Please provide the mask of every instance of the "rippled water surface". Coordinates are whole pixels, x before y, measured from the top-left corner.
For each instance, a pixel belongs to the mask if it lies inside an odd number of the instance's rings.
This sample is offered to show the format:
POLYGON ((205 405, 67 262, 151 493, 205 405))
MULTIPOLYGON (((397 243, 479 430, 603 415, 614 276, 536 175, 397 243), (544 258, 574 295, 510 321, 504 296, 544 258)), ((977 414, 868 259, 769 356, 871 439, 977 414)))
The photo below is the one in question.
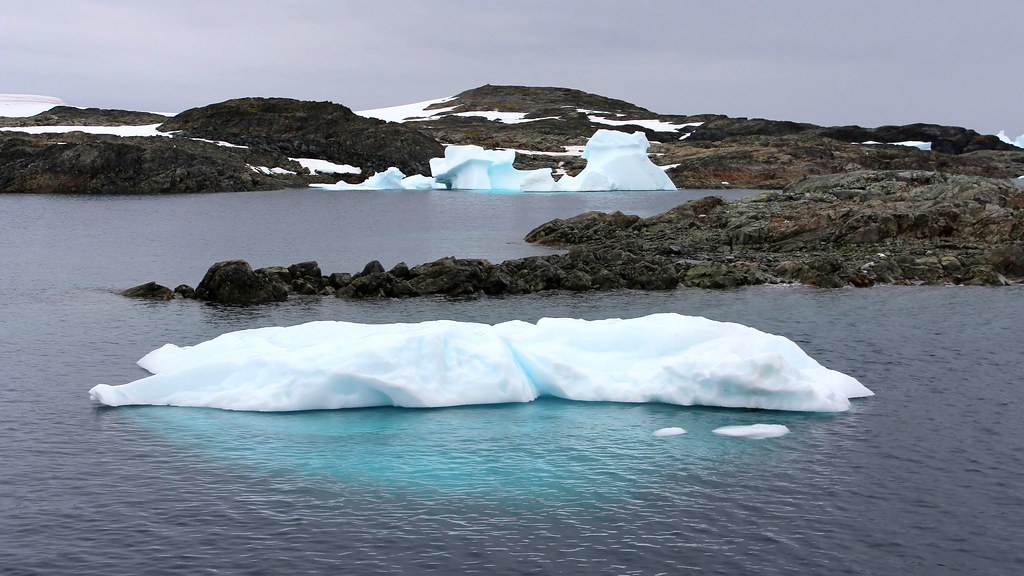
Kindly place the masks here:
POLYGON ((318 259, 325 271, 356 271, 368 260, 416 263, 446 255, 505 258, 545 252, 520 241, 526 231, 548 219, 596 209, 652 214, 690 198, 693 193, 496 195, 450 192, 354 193, 287 191, 232 195, 120 198, 0 197, 0 456, 0 573, 137 574, 255 573, 746 574, 1012 574, 1024 572, 1022 421, 1024 290, 947 287, 887 287, 826 291, 792 287, 763 287, 721 292, 682 289, 667 293, 622 292, 456 300, 428 299, 367 302, 309 299, 241 310, 190 302, 150 303, 122 299, 113 291, 149 280, 195 284, 212 261, 242 257, 259 266, 318 259), (105 409, 91 404, 86 391, 97 383, 121 384, 145 375, 133 362, 162 343, 193 344, 230 330, 330 319, 379 323, 444 318, 485 322, 558 316, 590 318, 627 317, 672 311, 741 323, 790 337, 826 366, 854 375, 878 394, 843 414, 830 415, 544 400, 526 404, 425 410, 383 409, 266 414, 156 407, 105 409), (713 435, 719 425, 785 423, 791 434, 759 442, 713 435), (672 425, 687 429, 683 436, 656 438, 651 432, 672 425))

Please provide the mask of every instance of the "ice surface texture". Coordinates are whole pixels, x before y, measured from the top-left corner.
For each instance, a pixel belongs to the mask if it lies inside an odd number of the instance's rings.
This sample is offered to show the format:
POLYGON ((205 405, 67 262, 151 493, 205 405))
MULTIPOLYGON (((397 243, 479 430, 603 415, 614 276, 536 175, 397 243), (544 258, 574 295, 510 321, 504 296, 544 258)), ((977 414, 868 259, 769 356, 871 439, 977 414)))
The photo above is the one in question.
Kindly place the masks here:
POLYGON ((544 395, 580 401, 655 402, 674 404, 832 412, 847 410, 850 398, 874 394, 853 378, 821 366, 789 339, 737 324, 672 314, 658 314, 639 318, 590 321, 547 317, 536 324, 514 321, 493 325, 447 321, 376 325, 323 321, 288 327, 273 327, 232 332, 188 348, 168 344, 140 359, 139 364, 154 375, 121 386, 97 385, 89 391, 94 400, 110 406, 141 404, 212 407, 235 410, 286 411, 384 406, 433 407, 531 401, 544 395))
POLYGON ((745 425, 725 426, 714 429, 712 432, 720 435, 753 439, 762 439, 779 437, 787 434, 790 432, 789 428, 783 425, 771 424, 755 424, 751 425, 745 425))

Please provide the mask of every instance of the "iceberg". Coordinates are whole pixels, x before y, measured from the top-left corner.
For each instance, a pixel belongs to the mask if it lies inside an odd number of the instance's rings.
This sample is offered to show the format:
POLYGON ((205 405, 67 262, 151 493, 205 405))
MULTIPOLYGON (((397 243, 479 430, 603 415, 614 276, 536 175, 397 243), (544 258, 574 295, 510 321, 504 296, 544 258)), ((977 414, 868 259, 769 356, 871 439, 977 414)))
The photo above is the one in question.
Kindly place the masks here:
POLYGON ((563 176, 557 183, 558 189, 567 191, 616 190, 676 190, 675 186, 664 170, 651 162, 646 152, 650 144, 643 132, 627 133, 603 129, 597 131, 589 140, 583 152, 583 158, 587 160, 587 166, 576 176, 563 176))
POLYGON ((137 362, 153 375, 119 386, 100 384, 88 391, 92 399, 104 405, 171 405, 254 411, 291 411, 388 406, 420 408, 533 401, 544 396, 583 401, 603 401, 827 412, 847 411, 850 399, 874 394, 851 376, 823 367, 790 340, 738 324, 667 313, 638 318, 588 321, 568 318, 543 318, 535 324, 515 320, 494 325, 443 320, 425 322, 373 325, 323 320, 289 327, 269 327, 227 333, 194 346, 163 345, 137 362))
POLYGON ((432 176, 436 182, 450 189, 483 190, 523 190, 525 186, 532 190, 554 190, 555 182, 549 169, 526 171, 519 170, 513 167, 515 156, 515 150, 488 150, 476 145, 452 145, 445 148, 444 157, 430 159, 430 167, 432 176))
POLYGON ((361 183, 353 184, 342 181, 332 184, 315 183, 309 185, 312 187, 333 190, 405 190, 432 189, 438 187, 433 178, 420 175, 406 176, 397 167, 391 167, 383 172, 376 172, 361 183))
POLYGON ((686 430, 680 427, 666 427, 654 431, 652 435, 656 437, 668 437, 681 435, 686 434, 686 430))
POLYGON ((431 176, 417 175, 406 177, 396 168, 375 174, 361 184, 351 184, 341 181, 335 184, 313 184, 314 187, 337 190, 360 189, 423 189, 440 188, 489 191, 529 191, 534 192, 640 190, 677 190, 663 168, 652 163, 646 152, 650 144, 643 132, 628 133, 601 129, 594 134, 583 149, 582 156, 587 162, 586 167, 575 177, 566 175, 555 181, 551 169, 521 170, 514 168, 516 150, 490 150, 474 145, 450 145, 445 148, 444 157, 430 159, 431 176))
POLYGON ((1001 130, 996 136, 1003 142, 1013 145, 1020 148, 1024 148, 1024 134, 1021 135, 1014 139, 1012 139, 1008 136, 1004 130, 1001 130))
POLYGON ((406 177, 398 168, 392 167, 383 172, 376 172, 362 183, 356 184, 350 184, 344 181, 339 181, 334 184, 311 184, 312 187, 336 190, 361 189, 368 190, 397 189, 402 189, 402 182, 406 177))

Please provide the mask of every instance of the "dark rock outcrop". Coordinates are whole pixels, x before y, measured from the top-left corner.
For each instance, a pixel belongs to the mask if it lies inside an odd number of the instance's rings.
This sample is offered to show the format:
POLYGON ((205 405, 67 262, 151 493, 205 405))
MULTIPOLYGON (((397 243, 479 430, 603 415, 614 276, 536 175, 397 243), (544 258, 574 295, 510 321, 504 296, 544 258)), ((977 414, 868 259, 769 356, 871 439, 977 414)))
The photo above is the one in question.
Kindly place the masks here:
POLYGON ((232 305, 252 305, 285 300, 287 296, 286 290, 263 274, 257 274, 248 263, 242 260, 231 260, 217 263, 211 266, 195 290, 195 297, 200 300, 232 305))
POLYGON ((153 113, 113 109, 87 108, 79 108, 67 106, 56 106, 48 110, 29 117, 0 117, 0 127, 64 126, 135 126, 159 124, 167 120, 167 116, 153 113))
POLYGON ((869 286, 877 283, 942 282, 1002 285, 1006 276, 1021 278, 1024 237, 1024 190, 1008 181, 919 171, 866 172, 808 178, 777 193, 765 193, 728 204, 714 197, 687 203, 646 220, 621 214, 588 213, 543 224, 526 236, 529 240, 553 245, 632 246, 639 255, 672 254, 691 263, 683 275, 683 284, 716 287, 790 280, 820 287, 869 286))
POLYGON ((119 294, 126 297, 153 300, 171 300, 176 297, 176 293, 169 288, 158 284, 154 281, 136 286, 123 291, 119 294))
POLYGON ((0 132, 0 193, 87 194, 166 194, 279 189, 306 185, 308 178, 283 174, 265 174, 254 169, 254 165, 287 167, 298 173, 302 167, 284 157, 266 152, 224 147, 184 138, 100 136, 80 133, 35 136, 14 132, 0 132))
POLYGON ((864 287, 880 284, 943 283, 1002 286, 1024 278, 1024 189, 1008 181, 919 171, 865 172, 808 178, 779 192, 764 193, 728 203, 715 196, 695 200, 648 218, 625 214, 590 212, 541 224, 527 235, 527 241, 568 248, 565 253, 516 259, 494 264, 486 260, 448 257, 411 267, 401 262, 387 271, 379 261, 368 262, 358 274, 336 273, 324 276, 316 261, 252 271, 243 260, 214 264, 195 292, 197 298, 232 304, 257 303, 284 299, 289 294, 334 295, 340 298, 398 298, 433 295, 466 296, 534 293, 549 290, 585 291, 622 289, 667 290, 682 286, 719 289, 767 283, 796 282, 823 288, 864 287))
POLYGON ((429 159, 443 155, 443 148, 437 141, 412 127, 359 116, 343 105, 326 102, 311 102, 280 98, 240 98, 185 111, 163 123, 159 129, 186 137, 228 142, 289 157, 317 158, 361 167, 366 174, 396 166, 407 174, 429 174, 429 159))

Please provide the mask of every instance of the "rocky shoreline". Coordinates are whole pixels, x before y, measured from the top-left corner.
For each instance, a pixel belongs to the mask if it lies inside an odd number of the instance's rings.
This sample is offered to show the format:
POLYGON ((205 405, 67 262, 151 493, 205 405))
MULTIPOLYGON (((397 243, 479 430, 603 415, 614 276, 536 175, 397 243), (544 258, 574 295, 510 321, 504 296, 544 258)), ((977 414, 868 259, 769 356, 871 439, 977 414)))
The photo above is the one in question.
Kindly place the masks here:
POLYGON ((244 260, 214 263, 194 290, 185 284, 172 290, 152 282, 124 291, 125 296, 160 299, 189 298, 237 306, 287 300, 290 295, 331 296, 342 298, 399 298, 436 295, 458 296, 528 294, 550 290, 669 290, 682 286, 718 289, 766 283, 798 283, 825 288, 887 284, 947 284, 1003 286, 1024 280, 1024 188, 1006 180, 920 171, 864 171, 807 178, 778 192, 768 192, 727 203, 717 196, 694 200, 650 218, 614 213, 588 212, 569 219, 557 219, 538 226, 526 236, 526 241, 567 248, 566 253, 515 259, 496 264, 480 259, 445 258, 411 267, 403 263, 386 270, 375 260, 356 273, 323 273, 315 261, 253 270, 244 260))

